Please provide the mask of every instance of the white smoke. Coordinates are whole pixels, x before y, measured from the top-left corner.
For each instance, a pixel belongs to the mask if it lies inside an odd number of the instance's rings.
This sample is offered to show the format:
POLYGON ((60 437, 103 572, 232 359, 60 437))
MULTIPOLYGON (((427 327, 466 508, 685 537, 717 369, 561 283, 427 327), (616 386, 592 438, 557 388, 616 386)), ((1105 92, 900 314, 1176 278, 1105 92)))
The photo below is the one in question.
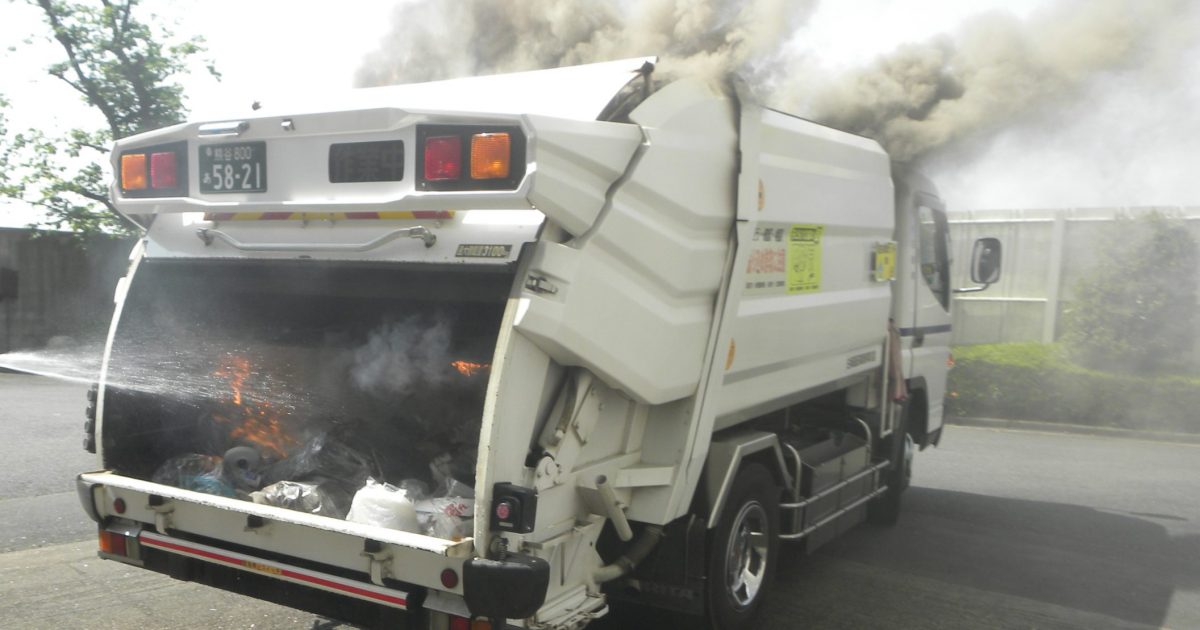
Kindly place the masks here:
POLYGON ((388 393, 406 394, 421 386, 434 386, 445 383, 449 377, 451 328, 447 322, 440 320, 430 325, 421 318, 414 316, 401 321, 385 323, 371 331, 365 344, 354 349, 350 366, 350 376, 356 386, 363 391, 377 394, 388 393))
POLYGON ((357 76, 359 86, 372 86, 558 67, 646 55, 659 55, 659 73, 720 78, 732 71, 754 71, 771 62, 786 39, 811 12, 816 0, 644 0, 637 2, 604 2, 584 0, 468 0, 460 2, 421 2, 404 4, 396 8, 393 31, 383 40, 380 50, 368 56, 357 76))

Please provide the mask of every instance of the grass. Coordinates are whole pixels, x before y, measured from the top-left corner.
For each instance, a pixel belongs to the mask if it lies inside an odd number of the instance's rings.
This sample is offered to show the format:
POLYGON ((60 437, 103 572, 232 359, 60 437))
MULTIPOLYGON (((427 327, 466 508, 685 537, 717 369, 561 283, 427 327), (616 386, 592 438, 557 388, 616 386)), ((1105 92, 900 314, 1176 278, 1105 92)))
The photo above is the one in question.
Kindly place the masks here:
POLYGON ((955 367, 950 371, 946 412, 953 415, 1051 421, 1097 426, 1180 432, 1200 432, 1200 375, 1155 375, 1119 374, 1087 369, 1071 363, 1061 347, 1053 344, 1010 343, 958 347, 954 349, 955 367))

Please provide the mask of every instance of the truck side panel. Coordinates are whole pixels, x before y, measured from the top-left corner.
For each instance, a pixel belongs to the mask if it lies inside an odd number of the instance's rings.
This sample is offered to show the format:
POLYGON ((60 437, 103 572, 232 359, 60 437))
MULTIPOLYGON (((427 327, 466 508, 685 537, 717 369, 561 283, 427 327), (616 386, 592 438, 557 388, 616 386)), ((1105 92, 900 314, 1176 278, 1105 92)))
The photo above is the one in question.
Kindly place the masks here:
POLYGON ((893 240, 893 196, 888 157, 873 142, 769 110, 762 110, 757 151, 743 150, 744 159, 756 159, 759 181, 759 208, 752 221, 755 225, 751 242, 739 244, 739 259, 729 297, 738 301, 735 320, 726 322, 730 343, 719 399, 716 427, 721 428, 806 397, 804 393, 879 366, 891 297, 891 282, 875 280, 871 270, 873 247, 893 240))

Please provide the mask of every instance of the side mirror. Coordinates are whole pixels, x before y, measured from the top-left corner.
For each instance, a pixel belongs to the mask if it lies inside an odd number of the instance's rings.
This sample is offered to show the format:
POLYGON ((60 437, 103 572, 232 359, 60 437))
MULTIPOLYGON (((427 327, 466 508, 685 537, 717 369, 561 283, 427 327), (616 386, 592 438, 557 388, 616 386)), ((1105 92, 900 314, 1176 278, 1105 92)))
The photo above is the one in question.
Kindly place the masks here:
POLYGON ((990 237, 977 239, 974 245, 971 258, 971 281, 982 286, 955 289, 955 293, 964 293, 981 291, 999 280, 1001 271, 1002 247, 998 239, 990 237))

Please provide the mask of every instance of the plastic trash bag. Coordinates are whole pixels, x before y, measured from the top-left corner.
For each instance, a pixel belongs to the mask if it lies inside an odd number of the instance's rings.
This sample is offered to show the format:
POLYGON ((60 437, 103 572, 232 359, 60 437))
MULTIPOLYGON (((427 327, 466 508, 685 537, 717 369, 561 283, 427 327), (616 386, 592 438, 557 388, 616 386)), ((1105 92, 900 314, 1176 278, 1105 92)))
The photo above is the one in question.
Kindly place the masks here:
POLYGON ((154 473, 151 480, 157 483, 220 496, 235 497, 234 486, 224 474, 223 457, 198 454, 187 454, 167 460, 154 473))
POLYGON ((444 497, 473 499, 476 496, 473 488, 453 478, 445 477, 433 493, 433 497, 444 497))
POLYGON ((455 497, 439 497, 417 501, 415 505, 422 532, 430 536, 457 541, 471 535, 475 502, 473 498, 455 497))
POLYGON ((337 482, 343 485, 348 493, 361 487, 370 475, 371 468, 368 458, 327 433, 322 433, 306 442, 302 447, 287 458, 277 462, 268 467, 263 475, 263 481, 268 484, 286 480, 293 481, 303 481, 315 476, 323 477, 337 482))
POLYGON ((429 486, 423 480, 412 478, 407 478, 402 480, 397 484, 399 488, 405 491, 407 496, 411 501, 415 502, 429 497, 430 493, 429 486))
POLYGON ((453 463, 453 456, 449 453, 443 453, 430 461, 429 466, 435 485, 430 496, 437 497, 459 497, 474 498, 475 494, 473 488, 457 480, 452 473, 453 463))
POLYGON ((346 520, 353 522, 415 533, 419 533, 421 529, 418 522, 414 503, 409 499, 405 490, 389 484, 376 482, 373 478, 369 478, 364 486, 355 494, 346 520))
POLYGON ((275 506, 318 515, 340 518, 343 513, 337 506, 332 497, 319 484, 293 481, 280 481, 266 487, 259 491, 249 493, 251 500, 256 503, 275 506))

